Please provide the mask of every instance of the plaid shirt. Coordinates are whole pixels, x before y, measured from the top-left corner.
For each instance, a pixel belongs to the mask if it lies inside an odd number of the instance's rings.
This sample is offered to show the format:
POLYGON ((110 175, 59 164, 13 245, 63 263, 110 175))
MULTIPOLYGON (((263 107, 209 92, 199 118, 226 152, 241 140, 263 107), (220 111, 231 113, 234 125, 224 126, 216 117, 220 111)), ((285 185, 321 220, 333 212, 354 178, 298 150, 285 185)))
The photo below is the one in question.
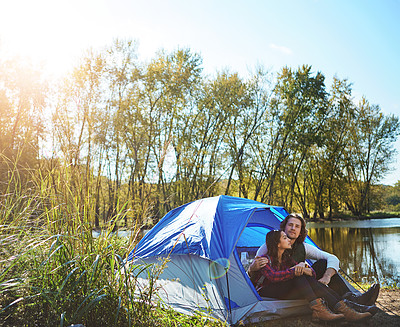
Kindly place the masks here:
MULTIPOLYGON (((265 256, 269 259, 269 263, 259 271, 255 275, 251 280, 253 283, 257 291, 266 286, 272 283, 280 282, 292 279, 295 277, 295 268, 290 268, 297 264, 294 260, 285 263, 281 265, 280 270, 274 269, 271 265, 271 261, 269 257, 265 256)), ((314 270, 311 268, 314 277, 316 276, 314 270)))

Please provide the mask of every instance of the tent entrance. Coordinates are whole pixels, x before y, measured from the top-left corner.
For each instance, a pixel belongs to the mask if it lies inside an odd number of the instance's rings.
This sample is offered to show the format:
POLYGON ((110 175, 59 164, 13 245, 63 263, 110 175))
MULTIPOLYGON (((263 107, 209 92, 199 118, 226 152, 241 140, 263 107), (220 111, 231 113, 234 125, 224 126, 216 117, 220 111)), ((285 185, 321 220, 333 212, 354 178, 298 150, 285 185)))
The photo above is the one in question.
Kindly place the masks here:
POLYGON ((254 259, 257 251, 261 245, 265 243, 265 239, 266 235, 269 231, 273 229, 271 226, 256 224, 249 223, 245 228, 243 232, 236 245, 236 250, 243 267, 247 271, 248 267, 254 259))

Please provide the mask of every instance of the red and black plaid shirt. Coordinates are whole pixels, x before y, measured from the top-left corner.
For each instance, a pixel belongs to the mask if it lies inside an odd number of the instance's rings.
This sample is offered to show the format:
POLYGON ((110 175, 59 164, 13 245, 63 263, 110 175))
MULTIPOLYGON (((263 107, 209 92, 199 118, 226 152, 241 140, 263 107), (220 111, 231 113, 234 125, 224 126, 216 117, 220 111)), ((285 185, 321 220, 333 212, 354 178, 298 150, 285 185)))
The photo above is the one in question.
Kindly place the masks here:
MULTIPOLYGON (((290 268, 298 264, 293 260, 291 260, 281 264, 279 271, 271 266, 271 261, 269 257, 265 256, 269 259, 269 263, 259 271, 258 271, 256 275, 251 279, 257 291, 262 288, 272 283, 280 282, 292 279, 295 277, 295 268, 290 268)), ((314 278, 316 276, 314 271, 311 267, 314 278)))

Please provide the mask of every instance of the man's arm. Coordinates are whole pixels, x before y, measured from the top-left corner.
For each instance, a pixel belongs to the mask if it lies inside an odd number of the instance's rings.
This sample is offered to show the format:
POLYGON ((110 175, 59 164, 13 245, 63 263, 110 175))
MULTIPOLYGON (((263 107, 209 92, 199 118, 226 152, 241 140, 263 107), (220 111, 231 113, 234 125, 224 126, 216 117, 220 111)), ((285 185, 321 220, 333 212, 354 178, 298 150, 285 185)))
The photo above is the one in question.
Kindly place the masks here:
POLYGON ((259 271, 269 263, 269 262, 268 258, 264 257, 260 257, 256 256, 254 260, 250 265, 247 272, 250 277, 250 278, 254 278, 256 275, 258 271, 259 271))
POLYGON ((338 272, 333 268, 327 268, 324 274, 319 280, 322 284, 328 285, 330 281, 332 276, 338 272))
POLYGON ((266 244, 267 243, 263 243, 259 248, 256 253, 256 257, 261 257, 267 255, 267 251, 268 251, 266 244))
POLYGON ((338 258, 334 255, 321 250, 316 247, 306 243, 304 243, 306 255, 306 259, 311 259, 316 260, 323 259, 327 260, 327 268, 324 274, 320 280, 319 281, 326 285, 330 283, 331 277, 339 271, 339 262, 338 258))
POLYGON ((265 265, 269 263, 269 259, 264 256, 267 254, 267 248, 265 243, 263 243, 257 251, 256 256, 254 260, 250 265, 248 268, 247 272, 251 279, 255 277, 257 274, 257 272, 261 270, 261 268, 265 267, 265 265))

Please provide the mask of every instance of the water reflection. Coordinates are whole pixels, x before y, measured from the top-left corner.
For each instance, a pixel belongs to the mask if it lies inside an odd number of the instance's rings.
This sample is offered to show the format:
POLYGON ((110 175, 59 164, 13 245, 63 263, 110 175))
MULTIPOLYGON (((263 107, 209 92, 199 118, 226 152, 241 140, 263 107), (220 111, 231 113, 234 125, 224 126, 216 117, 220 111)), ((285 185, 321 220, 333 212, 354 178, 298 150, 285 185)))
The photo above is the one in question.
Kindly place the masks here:
POLYGON ((400 227, 378 228, 370 228, 338 227, 331 223, 330 227, 309 228, 309 235, 316 243, 320 247, 328 252, 334 253, 341 260, 341 268, 356 281, 373 282, 377 280, 384 284, 392 285, 393 283, 400 284, 400 227))

